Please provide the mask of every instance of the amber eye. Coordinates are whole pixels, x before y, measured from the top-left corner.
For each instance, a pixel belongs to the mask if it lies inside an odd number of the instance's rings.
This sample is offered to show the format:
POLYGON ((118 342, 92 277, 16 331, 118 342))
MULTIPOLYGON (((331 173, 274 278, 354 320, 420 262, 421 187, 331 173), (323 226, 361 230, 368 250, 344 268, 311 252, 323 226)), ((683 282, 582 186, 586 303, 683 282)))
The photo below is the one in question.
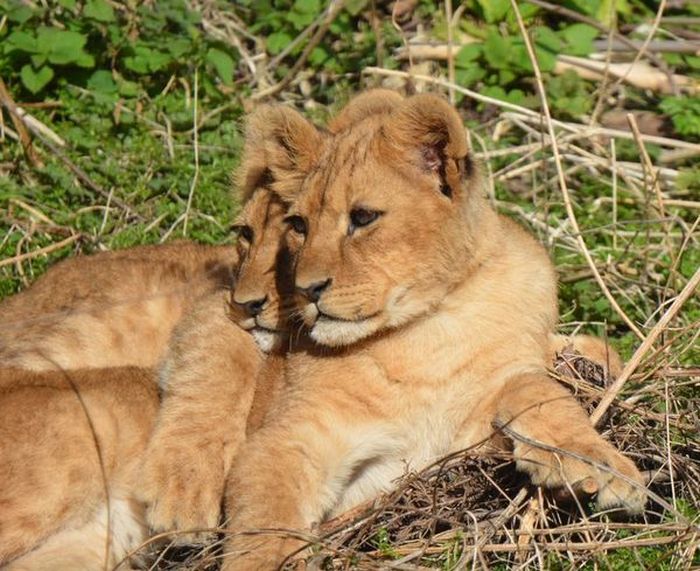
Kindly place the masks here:
POLYGON ((290 215, 285 218, 285 221, 293 231, 301 235, 306 235, 307 231, 307 226, 305 220, 301 216, 297 215, 290 215))
POLYGON ((355 208, 350 213, 350 226, 347 233, 351 234, 358 228, 364 227, 369 225, 375 221, 381 216, 382 212, 363 208, 355 208))
POLYGON ((238 236, 247 242, 252 244, 254 237, 254 231, 250 226, 241 224, 234 227, 234 229, 238 234, 238 236))

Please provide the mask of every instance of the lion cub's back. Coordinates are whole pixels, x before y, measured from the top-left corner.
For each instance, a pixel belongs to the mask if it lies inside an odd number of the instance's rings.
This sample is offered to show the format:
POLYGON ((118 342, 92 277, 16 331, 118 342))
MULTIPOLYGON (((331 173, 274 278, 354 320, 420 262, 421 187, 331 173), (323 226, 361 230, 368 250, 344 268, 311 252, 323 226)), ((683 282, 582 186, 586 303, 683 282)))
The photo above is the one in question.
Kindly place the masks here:
POLYGON ((14 366, 37 370, 60 368, 101 367, 131 365, 154 366, 161 358, 174 325, 202 294, 230 285, 237 256, 233 247, 200 245, 189 242, 178 242, 167 245, 146 246, 70 259, 56 265, 28 289, 0 303, 0 362, 5 366, 14 366))
POLYGON ((129 367, 102 370, 54 371, 40 372, 12 369, 0 369, 0 518, 0 564, 33 548, 45 538, 62 529, 83 524, 104 502, 104 477, 108 481, 112 495, 132 485, 133 471, 144 449, 156 418, 159 401, 154 371, 129 367))

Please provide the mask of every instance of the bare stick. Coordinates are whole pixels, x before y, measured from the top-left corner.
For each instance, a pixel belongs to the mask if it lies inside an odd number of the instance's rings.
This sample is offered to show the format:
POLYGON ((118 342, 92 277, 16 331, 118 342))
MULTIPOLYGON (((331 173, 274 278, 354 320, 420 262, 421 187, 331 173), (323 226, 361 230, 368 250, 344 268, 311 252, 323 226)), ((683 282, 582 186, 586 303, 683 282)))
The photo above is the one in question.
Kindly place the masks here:
POLYGON ((0 261, 0 267, 22 262, 26 260, 35 258, 41 255, 50 253, 74 242, 78 240, 81 236, 80 234, 75 234, 63 240, 24 254, 17 255, 0 261))
POLYGON ((195 69, 194 80, 193 118, 193 142, 195 171, 191 183, 184 215, 183 230, 183 237, 186 237, 187 231, 188 220, 194 193, 197 183, 200 169, 199 160, 198 131, 198 69, 195 69))
POLYGON ((644 340, 644 335, 620 307, 603 280, 582 236, 573 208, 567 184, 549 109, 540 69, 529 37, 518 6, 516 0, 510 0, 515 13, 523 40, 534 69, 535 77, 544 117, 550 139, 551 147, 557 171, 558 179, 568 217, 574 231, 576 239, 583 255, 590 268, 597 283, 613 308, 627 325, 640 339, 644 340))
POLYGON ((662 333, 684 304, 695 291, 700 283, 700 268, 698 268, 669 308, 654 326, 628 362, 620 375, 606 390, 599 404, 591 415, 591 420, 594 425, 598 424, 603 416, 626 382, 635 370, 644 356, 651 348, 658 337, 662 333))

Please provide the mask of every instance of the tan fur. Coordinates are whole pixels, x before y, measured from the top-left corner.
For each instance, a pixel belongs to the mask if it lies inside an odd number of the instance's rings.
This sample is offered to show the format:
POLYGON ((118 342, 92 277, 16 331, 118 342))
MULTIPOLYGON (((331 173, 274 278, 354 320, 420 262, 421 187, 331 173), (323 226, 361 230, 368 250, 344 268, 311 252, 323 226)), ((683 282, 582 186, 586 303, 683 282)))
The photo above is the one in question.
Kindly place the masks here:
POLYGON ((13 369, 0 369, 0 522, 0 566, 8 564, 7 570, 67 570, 104 568, 108 537, 110 542, 110 568, 146 537, 143 506, 132 500, 129 495, 139 458, 143 451, 154 422, 159 401, 153 371, 133 368, 35 372, 13 369), (111 525, 110 536, 106 532, 107 508, 105 485, 109 495, 111 525))
POLYGON ((68 259, 54 266, 32 286, 0 303, 0 361, 3 365, 35 370, 66 369, 131 365, 153 367, 162 358, 172 329, 198 297, 219 288, 229 287, 237 255, 232 246, 207 246, 186 242, 177 242, 172 244, 140 247, 68 259))
MULTIPOLYGON (((288 358, 285 390, 268 416, 268 423, 245 443, 231 473, 226 498, 233 536, 226 549, 225 570, 274 569, 299 541, 239 534, 256 528, 307 529, 314 523, 384 491, 407 467, 417 470, 441 455, 488 441, 497 425, 512 436, 559 448, 611 468, 612 473, 565 454, 545 450, 516 439, 513 450, 518 467, 544 486, 596 488, 600 507, 618 505, 637 513, 644 505, 641 476, 632 463, 598 435, 569 392, 547 377, 545 369, 551 355, 550 337, 557 321, 556 276, 542 247, 514 223, 490 210, 469 158, 464 130, 456 112, 440 98, 421 94, 394 105, 394 111, 371 116, 350 126, 312 150, 287 138, 284 151, 296 155, 296 165, 312 165, 293 179, 303 180, 302 191, 289 214, 303 218, 309 231, 290 235, 292 249, 297 253, 296 286, 303 290, 328 282, 316 304, 310 296, 302 310, 312 338, 326 349, 298 353, 288 358), (357 207, 383 213, 369 226, 352 229, 349 213, 357 207)), ((257 120, 275 134, 280 113, 263 110, 257 120)))
MULTIPOLYGON (((253 239, 239 238, 240 262, 232 295, 216 293, 202 299, 187 318, 177 328, 160 374, 165 396, 157 425, 145 455, 138 493, 149 505, 148 522, 154 530, 190 530, 212 528, 218 524, 225 480, 234 456, 246 436, 247 426, 256 426, 261 423, 281 376, 273 373, 278 363, 283 363, 284 337, 282 330, 286 325, 284 275, 278 271, 281 238, 284 229, 283 218, 287 208, 268 190, 260 188, 255 191, 243 210, 238 224, 247 227, 253 239), (257 315, 246 314, 246 305, 252 300, 265 300, 257 315), (254 342, 271 355, 266 357, 254 342), (256 403, 249 419, 254 394, 256 403)), ((178 541, 190 541, 194 536, 181 534, 178 541)))

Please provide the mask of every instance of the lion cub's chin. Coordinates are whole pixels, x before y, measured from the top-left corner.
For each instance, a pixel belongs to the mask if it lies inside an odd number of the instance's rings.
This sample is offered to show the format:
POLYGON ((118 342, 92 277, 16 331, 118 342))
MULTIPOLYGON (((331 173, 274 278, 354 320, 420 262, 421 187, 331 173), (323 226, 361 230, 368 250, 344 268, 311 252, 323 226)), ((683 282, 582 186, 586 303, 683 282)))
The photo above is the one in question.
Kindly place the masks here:
POLYGON ((371 335, 380 329, 382 324, 379 316, 353 321, 333 318, 320 312, 315 304, 308 304, 303 311, 303 318, 309 329, 309 337, 318 344, 333 347, 350 345, 371 335))
POLYGON ((267 329, 259 327, 256 327, 249 331, 252 335, 254 340, 262 352, 267 353, 271 352, 276 349, 280 348, 281 344, 281 335, 277 332, 267 329))

